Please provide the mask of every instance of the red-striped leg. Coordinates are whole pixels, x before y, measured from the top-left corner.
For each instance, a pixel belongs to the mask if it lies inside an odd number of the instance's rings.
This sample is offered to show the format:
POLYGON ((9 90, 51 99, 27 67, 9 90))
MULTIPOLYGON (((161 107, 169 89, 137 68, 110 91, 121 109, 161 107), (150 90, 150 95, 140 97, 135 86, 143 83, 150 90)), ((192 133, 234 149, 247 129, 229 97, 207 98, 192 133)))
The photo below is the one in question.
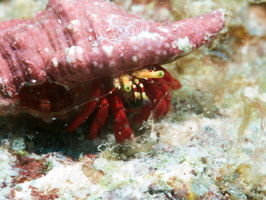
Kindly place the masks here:
POLYGON ((71 132, 76 130, 91 114, 95 109, 97 105, 97 101, 95 99, 98 99, 100 96, 100 91, 99 84, 97 80, 94 80, 92 84, 92 90, 91 95, 94 100, 91 101, 86 104, 81 114, 79 114, 73 122, 67 126, 65 130, 68 132, 71 132))
POLYGON ((109 105, 109 107, 111 110, 114 116, 114 131, 115 137, 118 142, 122 142, 126 139, 130 138, 132 133, 132 130, 130 129, 130 125, 127 118, 123 104, 122 100, 121 99, 116 92, 113 93, 107 96, 109 105))
POLYGON ((90 128, 89 137, 90 140, 92 140, 96 138, 100 130, 100 129, 106 120, 108 116, 108 103, 106 98, 102 98, 101 100, 100 107, 97 111, 97 113, 95 119, 94 119, 92 124, 90 128))
POLYGON ((150 80, 143 80, 143 82, 147 96, 149 97, 149 101, 144 103, 138 115, 134 117, 133 122, 136 123, 140 123, 147 120, 151 114, 152 111, 153 113, 153 117, 156 119, 163 115, 165 109, 167 109, 167 107, 166 103, 164 99, 164 95, 158 87, 153 81, 151 84, 150 80))

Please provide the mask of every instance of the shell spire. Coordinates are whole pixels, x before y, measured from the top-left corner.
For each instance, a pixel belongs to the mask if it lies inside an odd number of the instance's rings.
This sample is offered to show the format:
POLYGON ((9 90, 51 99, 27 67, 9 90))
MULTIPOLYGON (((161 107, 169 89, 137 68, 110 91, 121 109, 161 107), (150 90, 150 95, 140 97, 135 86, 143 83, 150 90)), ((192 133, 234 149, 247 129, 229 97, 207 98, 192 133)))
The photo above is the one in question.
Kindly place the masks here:
MULTIPOLYGON (((218 9, 207 14, 192 18, 181 20, 165 26, 158 27, 154 31, 165 38, 160 41, 162 47, 167 53, 168 56, 173 55, 173 59, 176 59, 182 56, 203 45, 209 41, 215 36, 223 29, 225 20, 224 19, 224 12, 222 9, 218 9), (169 44, 169 46, 165 44, 169 44)), ((166 61, 169 62, 169 60, 166 61)))

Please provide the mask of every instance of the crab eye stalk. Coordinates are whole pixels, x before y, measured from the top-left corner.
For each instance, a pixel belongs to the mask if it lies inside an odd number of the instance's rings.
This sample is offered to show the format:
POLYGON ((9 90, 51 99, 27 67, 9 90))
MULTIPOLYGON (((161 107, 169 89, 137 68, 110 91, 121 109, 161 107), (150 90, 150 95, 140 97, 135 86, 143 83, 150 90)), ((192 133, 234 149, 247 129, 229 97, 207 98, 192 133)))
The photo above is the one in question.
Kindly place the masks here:
POLYGON ((129 85, 125 85, 124 87, 124 91, 129 92, 131 91, 131 87, 129 85))
POLYGON ((124 91, 127 92, 131 92, 132 88, 132 84, 131 77, 127 75, 123 76, 122 75, 121 79, 123 83, 124 87, 124 91))
POLYGON ((156 71, 158 72, 158 76, 160 76, 157 78, 163 78, 164 76, 164 72, 160 70, 161 71, 156 71))
POLYGON ((164 76, 164 72, 161 70, 157 70, 159 71, 138 71, 135 73, 133 75, 138 78, 163 78, 164 76))

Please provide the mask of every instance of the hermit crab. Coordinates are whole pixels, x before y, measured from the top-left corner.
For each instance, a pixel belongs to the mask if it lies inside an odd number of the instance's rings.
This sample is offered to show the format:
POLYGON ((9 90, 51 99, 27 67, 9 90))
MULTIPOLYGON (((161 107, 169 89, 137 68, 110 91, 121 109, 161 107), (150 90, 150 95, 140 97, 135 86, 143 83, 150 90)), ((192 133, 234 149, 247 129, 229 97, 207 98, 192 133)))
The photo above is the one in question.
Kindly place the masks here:
POLYGON ((0 114, 4 115, 25 112, 41 118, 47 121, 53 118, 66 118, 66 111, 78 105, 82 105, 83 109, 71 123, 66 127, 66 131, 73 131, 77 128, 90 116, 94 116, 89 133, 90 139, 94 139, 109 116, 113 116, 113 127, 116 140, 120 142, 131 137, 132 132, 128 118, 133 123, 141 123, 149 118, 152 113, 155 119, 165 115, 169 110, 171 103, 171 96, 170 89, 178 90, 182 85, 165 69, 161 65, 173 61, 206 43, 218 33, 224 27, 224 11, 220 9, 198 17, 165 24, 154 22, 126 12, 114 4, 103 0, 50 0, 45 10, 37 14, 31 19, 15 19, 0 23, 0 114))

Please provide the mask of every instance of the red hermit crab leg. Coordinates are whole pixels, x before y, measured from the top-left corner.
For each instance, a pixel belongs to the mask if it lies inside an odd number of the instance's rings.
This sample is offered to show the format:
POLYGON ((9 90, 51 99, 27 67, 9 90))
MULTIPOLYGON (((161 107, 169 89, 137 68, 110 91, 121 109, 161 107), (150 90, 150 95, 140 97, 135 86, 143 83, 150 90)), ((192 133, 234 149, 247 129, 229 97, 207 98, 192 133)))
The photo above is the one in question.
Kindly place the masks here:
POLYGON ((102 125, 103 125, 108 116, 108 102, 106 98, 105 97, 101 99, 100 107, 97 112, 96 116, 90 128, 89 137, 90 140, 92 140, 96 138, 102 125))
POLYGON ((123 104, 119 96, 115 93, 112 94, 108 96, 108 101, 113 114, 115 118, 114 119, 114 131, 115 137, 118 142, 121 142, 125 140, 126 139, 130 138, 131 134, 132 134, 132 130, 130 129, 130 125, 126 116, 123 104))
POLYGON ((91 96, 92 100, 86 104, 83 110, 79 115, 66 129, 66 131, 71 132, 77 129, 92 113, 95 109, 97 105, 97 100, 99 97, 101 92, 99 87, 98 86, 100 82, 98 80, 94 80, 92 83, 92 89, 91 96))

